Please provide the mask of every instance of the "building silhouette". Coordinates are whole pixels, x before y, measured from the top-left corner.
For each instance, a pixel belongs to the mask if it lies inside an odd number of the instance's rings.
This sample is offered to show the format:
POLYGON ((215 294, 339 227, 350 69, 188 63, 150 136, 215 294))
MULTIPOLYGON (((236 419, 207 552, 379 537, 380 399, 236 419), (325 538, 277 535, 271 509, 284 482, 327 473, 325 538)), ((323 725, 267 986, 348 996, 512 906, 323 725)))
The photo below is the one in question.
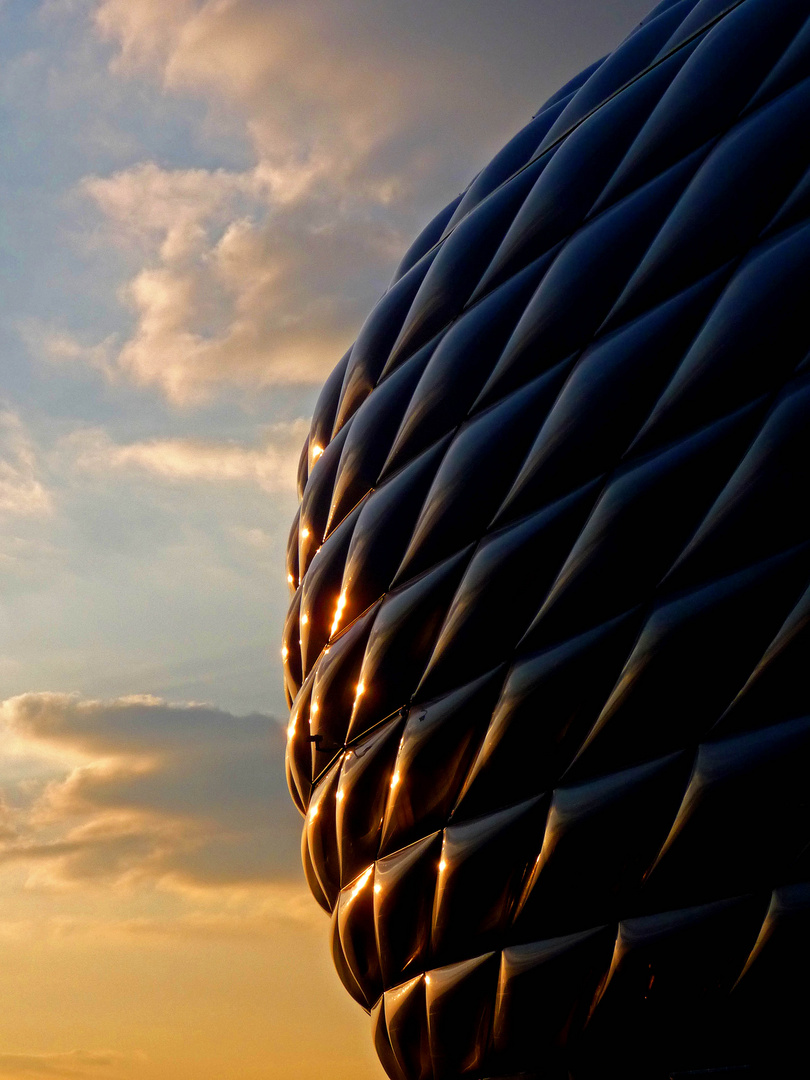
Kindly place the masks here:
POLYGON ((616 50, 561 89, 420 235, 321 394, 300 463, 300 511, 290 537, 288 571, 293 597, 284 635, 290 791, 305 817, 302 854, 310 889, 332 917, 334 964, 349 993, 370 1012, 379 1059, 394 1080, 621 1078, 800 1076, 810 1071, 803 1045, 810 952, 810 198, 810 5, 804 0, 665 0, 616 50))

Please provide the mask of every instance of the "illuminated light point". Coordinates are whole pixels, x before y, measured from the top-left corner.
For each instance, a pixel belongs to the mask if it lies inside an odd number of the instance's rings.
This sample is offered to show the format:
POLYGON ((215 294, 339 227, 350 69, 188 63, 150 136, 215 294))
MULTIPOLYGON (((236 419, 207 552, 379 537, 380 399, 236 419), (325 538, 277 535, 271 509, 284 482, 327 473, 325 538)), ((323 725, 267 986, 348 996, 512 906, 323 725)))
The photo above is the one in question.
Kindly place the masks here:
POLYGON ((350 895, 353 900, 359 893, 366 885, 370 878, 374 868, 373 865, 368 868, 358 880, 350 895))
POLYGON ((324 452, 324 448, 317 444, 314 444, 312 448, 312 454, 313 462, 317 460, 324 452))
POLYGON ((374 894, 378 894, 382 891, 382 887, 379 883, 375 883, 374 888, 374 894))
POLYGON ((400 780, 400 772, 396 771, 393 775, 390 786, 393 789, 399 784, 400 780))
POLYGON ((289 739, 293 738, 295 734, 296 726, 294 722, 288 726, 287 733, 289 739))
POLYGON ((447 865, 446 860, 442 859, 439 864, 439 871, 442 872, 446 869, 447 865))
POLYGON ((305 626, 308 622, 308 615, 304 614, 301 619, 301 624, 305 626))
POLYGON ((319 710, 319 706, 317 702, 313 702, 311 706, 310 711, 311 715, 317 714, 319 710))
POLYGON ((425 975, 425 982, 428 986, 430 984, 431 980, 429 975, 425 975))
POLYGON ((294 578, 292 574, 288 574, 287 576, 287 580, 290 585, 294 585, 294 578))
POLYGON ((347 603, 347 595, 345 589, 340 595, 337 602, 335 615, 330 632, 330 636, 335 634, 341 621, 342 615, 347 603))
POLYGON ((341 790, 339 790, 336 795, 336 798, 338 802, 342 802, 343 801, 345 797, 345 793, 341 790))
POLYGON ((363 682, 357 684, 356 692, 356 696, 355 700, 359 699, 363 695, 365 691, 365 686, 363 682))
POLYGON ((308 538, 310 534, 310 532, 308 528, 304 528, 301 534, 304 539, 308 538))
POLYGON ((289 651, 287 647, 283 646, 281 650, 281 655, 283 660, 287 659, 289 655, 289 651))

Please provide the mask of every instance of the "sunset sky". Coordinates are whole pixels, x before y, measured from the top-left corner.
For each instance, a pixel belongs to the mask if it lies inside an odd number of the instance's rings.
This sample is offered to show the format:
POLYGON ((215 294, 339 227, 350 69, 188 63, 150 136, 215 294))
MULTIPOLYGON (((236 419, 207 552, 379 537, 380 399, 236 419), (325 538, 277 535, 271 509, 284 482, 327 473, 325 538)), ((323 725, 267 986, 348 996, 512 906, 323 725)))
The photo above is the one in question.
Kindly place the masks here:
POLYGON ((0 1079, 195 1080, 381 1080, 365 1016, 340 987, 327 952, 328 921, 305 889, 299 863, 299 818, 285 792, 279 639, 288 597, 282 552, 295 506, 294 468, 320 382, 353 338, 413 235, 570 76, 617 44, 653 4, 643 0, 0 0, 0 972, 0 1079))

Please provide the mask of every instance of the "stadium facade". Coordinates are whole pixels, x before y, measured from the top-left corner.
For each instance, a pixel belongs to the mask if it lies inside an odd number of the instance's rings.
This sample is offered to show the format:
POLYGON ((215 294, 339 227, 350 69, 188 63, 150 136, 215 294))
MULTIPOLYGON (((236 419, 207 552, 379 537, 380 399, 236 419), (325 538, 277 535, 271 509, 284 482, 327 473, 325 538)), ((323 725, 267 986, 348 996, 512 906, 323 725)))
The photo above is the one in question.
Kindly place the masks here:
POLYGON ((290 536, 288 570, 292 596, 283 649, 290 716, 287 765, 290 790, 304 816, 303 859, 310 890, 332 917, 333 962, 349 993, 370 1013, 378 1055, 392 1080, 665 1078, 721 1070, 724 1077, 804 1075, 784 1065, 804 1044, 810 938, 810 8, 806 0, 665 0, 616 50, 562 88, 420 235, 321 394, 300 462, 300 509, 290 536))

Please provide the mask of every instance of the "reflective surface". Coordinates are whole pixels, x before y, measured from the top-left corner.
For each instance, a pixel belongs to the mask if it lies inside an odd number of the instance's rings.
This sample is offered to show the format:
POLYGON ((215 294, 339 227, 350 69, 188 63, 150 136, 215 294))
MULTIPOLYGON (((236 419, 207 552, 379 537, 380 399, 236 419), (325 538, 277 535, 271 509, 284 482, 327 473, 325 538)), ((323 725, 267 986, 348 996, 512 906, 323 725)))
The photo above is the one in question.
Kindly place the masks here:
POLYGON ((810 16, 806 0, 665 0, 615 52, 564 87, 413 243, 387 292, 324 387, 298 470, 301 505, 287 549, 292 600, 282 648, 290 703, 287 779, 304 815, 303 862, 314 897, 332 914, 334 964, 349 993, 369 1012, 379 1059, 394 1080, 658 1078, 693 1075, 777 1076, 803 1042, 810 954, 810 531, 806 506, 810 480, 810 16))

